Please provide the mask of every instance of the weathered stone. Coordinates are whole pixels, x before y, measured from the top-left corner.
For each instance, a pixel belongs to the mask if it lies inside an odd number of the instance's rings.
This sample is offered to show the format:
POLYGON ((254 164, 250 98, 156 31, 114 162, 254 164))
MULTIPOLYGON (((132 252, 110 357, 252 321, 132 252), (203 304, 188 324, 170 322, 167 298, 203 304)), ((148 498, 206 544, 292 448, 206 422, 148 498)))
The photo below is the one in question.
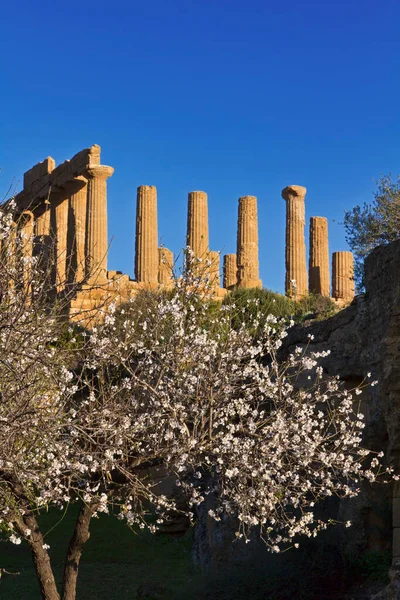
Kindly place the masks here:
POLYGON ((202 191, 193 191, 188 194, 188 208, 187 231, 187 244, 193 253, 194 257, 206 260, 209 247, 208 216, 208 198, 206 193, 202 191))
POLYGON ((220 288, 220 253, 216 251, 209 251, 208 255, 208 259, 210 263, 209 269, 208 271, 211 285, 214 290, 220 288))
POLYGON ((66 197, 53 207, 54 213, 56 247, 56 288, 58 292, 62 291, 65 287, 67 276, 67 246, 68 224, 69 201, 66 197))
POLYGON ((90 166, 83 174, 88 180, 87 191, 86 242, 85 252, 86 268, 85 267, 87 281, 92 284, 100 284, 107 280, 107 264, 108 242, 107 219, 107 191, 106 180, 113 174, 114 170, 111 166, 90 166))
POLYGON ((254 196, 245 196, 240 198, 239 197, 238 210, 237 241, 237 286, 240 288, 262 288, 262 283, 259 277, 258 242, 257 198, 254 196))
POLYGON ((328 235, 328 220, 324 217, 310 217, 310 233, 309 256, 309 292, 328 297, 330 296, 329 260, 328 235))
POLYGON ((23 260, 22 267, 23 271, 24 289, 28 298, 31 292, 32 270, 32 264, 31 260, 33 255, 34 223, 34 214, 30 211, 24 211, 21 218, 21 255, 23 260))
POLYGON ((342 301, 344 303, 348 303, 353 300, 355 291, 354 282, 354 264, 353 253, 346 251, 332 253, 332 297, 336 300, 342 301))
POLYGON ((25 171, 23 181, 24 189, 28 189, 34 182, 49 174, 54 170, 55 166, 55 160, 51 157, 47 157, 45 160, 37 164, 26 172, 25 171))
POLYGON ((87 197, 87 187, 85 182, 85 186, 70 197, 69 232, 71 240, 69 246, 71 249, 70 263, 71 271, 71 277, 68 278, 76 283, 85 281, 85 251, 86 229, 87 197))
POLYGON ((100 146, 94 145, 89 148, 83 150, 79 152, 71 159, 66 161, 54 168, 54 161, 50 157, 27 172, 24 177, 28 183, 24 186, 24 190, 17 195, 15 199, 17 204, 21 211, 28 208, 32 210, 53 192, 59 193, 64 191, 68 196, 69 188, 74 182, 77 177, 84 175, 87 168, 100 165, 100 146))
POLYGON ((224 254, 223 273, 223 287, 229 290, 233 289, 237 283, 237 258, 236 254, 224 254))
POLYGON ((159 261, 158 242, 157 203, 157 194, 155 186, 140 186, 137 190, 136 225, 135 262, 135 277, 137 282, 155 284, 158 282, 159 261))
POLYGON ((172 251, 164 247, 160 247, 162 248, 158 248, 159 264, 158 271, 158 281, 161 285, 166 286, 171 285, 173 275, 174 257, 172 251))
POLYGON ((282 190, 282 196, 286 203, 286 266, 285 291, 287 295, 298 299, 307 295, 308 291, 307 280, 306 251, 304 230, 305 228, 305 202, 306 188, 298 185, 290 185, 282 190))

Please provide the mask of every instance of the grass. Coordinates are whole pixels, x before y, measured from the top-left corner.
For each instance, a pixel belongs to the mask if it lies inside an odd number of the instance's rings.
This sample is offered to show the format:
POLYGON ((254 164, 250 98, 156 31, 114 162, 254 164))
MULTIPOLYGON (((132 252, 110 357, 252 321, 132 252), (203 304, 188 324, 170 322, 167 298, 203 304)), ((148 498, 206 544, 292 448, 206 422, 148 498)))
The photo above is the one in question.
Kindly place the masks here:
MULTIPOLYGON (((135 535, 127 526, 113 518, 102 515, 99 519, 93 520, 91 528, 91 538, 84 547, 78 581, 77 600, 135 600, 139 589, 143 588, 154 589, 154 594, 142 598, 158 598, 160 593, 163 600, 175 599, 182 588, 189 586, 194 575, 191 557, 192 536, 190 532, 184 537, 175 539, 165 536, 155 536, 145 531, 135 535)), ((40 594, 28 546, 24 543, 17 547, 1 539, 0 544, 0 566, 10 572, 19 572, 19 575, 4 575, 0 582, 0 598, 10 600, 40 600, 40 594)), ((58 583, 61 583, 62 567, 76 512, 70 508, 62 522, 46 536, 46 542, 51 545, 50 554, 52 563, 58 583)), ((58 512, 42 515, 40 522, 43 531, 49 531, 61 516, 58 512)))
MULTIPOLYGON (((355 583, 363 584, 378 580, 386 584, 391 552, 368 552, 356 561, 348 561, 335 546, 325 542, 323 533, 321 539, 308 542, 299 550, 272 556, 257 544, 249 559, 230 564, 216 564, 214 569, 203 572, 193 566, 191 555, 193 536, 191 530, 181 539, 141 532, 137 536, 121 522, 104 515, 92 522, 91 537, 84 548, 78 580, 77 600, 294 600, 340 600, 346 590, 355 583)), ((0 582, 0 598, 6 600, 41 600, 35 573, 27 545, 16 546, 0 539, 0 566, 8 571, 19 571, 19 575, 4 575, 0 582)), ((58 584, 61 580, 63 561, 76 513, 76 509, 69 509, 64 519, 45 537, 51 548, 50 553, 58 584)), ((40 523, 43 531, 49 531, 60 518, 60 513, 43 514, 40 523)))

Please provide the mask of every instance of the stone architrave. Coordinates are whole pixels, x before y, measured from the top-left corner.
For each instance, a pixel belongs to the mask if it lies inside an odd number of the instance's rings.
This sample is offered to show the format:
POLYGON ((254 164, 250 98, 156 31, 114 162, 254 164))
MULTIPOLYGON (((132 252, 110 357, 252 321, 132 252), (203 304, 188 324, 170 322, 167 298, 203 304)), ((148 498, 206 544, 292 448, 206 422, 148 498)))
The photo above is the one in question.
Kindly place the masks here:
POLYGON ((137 193, 136 224, 135 259, 135 277, 137 282, 154 284, 158 284, 159 266, 158 231, 157 214, 157 192, 155 186, 144 186, 138 186, 137 193))
POLYGON ((88 181, 87 188, 86 240, 85 247, 85 269, 87 281, 91 285, 105 283, 107 280, 107 264, 108 242, 107 217, 107 187, 106 180, 113 174, 114 170, 111 166, 95 165, 85 170, 83 174, 88 181))
POLYGON ((223 271, 223 287, 226 289, 232 289, 236 286, 237 282, 237 258, 236 254, 224 254, 223 271))
POLYGON ((210 277, 210 282, 213 289, 220 288, 220 252, 216 251, 209 251, 208 255, 208 259, 210 263, 209 270, 208 272, 210 277))
POLYGON ((188 194, 188 208, 187 231, 187 246, 192 250, 194 258, 206 260, 208 255, 209 247, 208 214, 208 198, 206 193, 202 191, 193 191, 188 194))
POLYGON ((354 260, 352 252, 346 251, 341 251, 332 253, 332 297, 336 300, 340 300, 345 303, 349 303, 353 300, 355 292, 354 275, 354 260))
POLYGON ((286 203, 286 243, 285 258, 286 266, 285 291, 288 296, 298 299, 307 295, 308 291, 305 237, 305 202, 306 188, 298 185, 290 185, 282 190, 282 196, 286 203))
POLYGON ((69 199, 63 199, 54 207, 55 217, 56 239, 56 287, 58 292, 65 288, 67 277, 67 245, 68 225, 69 199))
POLYGON ((173 276, 173 272, 174 258, 172 251, 161 246, 158 250, 159 263, 158 274, 158 280, 159 284, 166 286, 170 285, 172 281, 173 276))
POLYGON ((262 288, 262 283, 259 274, 258 243, 258 230, 257 199, 255 196, 246 196, 239 198, 238 209, 237 240, 237 284, 238 288, 262 288))
POLYGON ((86 230, 87 196, 87 185, 86 185, 71 195, 70 200, 71 221, 70 228, 73 224, 72 240, 73 244, 73 256, 71 256, 71 264, 73 264, 73 279, 75 283, 82 283, 85 279, 85 252, 86 230))
POLYGON ((310 218, 310 232, 309 255, 309 289, 311 293, 327 297, 331 296, 330 295, 329 260, 328 233, 328 220, 324 217, 319 217, 315 216, 310 218))

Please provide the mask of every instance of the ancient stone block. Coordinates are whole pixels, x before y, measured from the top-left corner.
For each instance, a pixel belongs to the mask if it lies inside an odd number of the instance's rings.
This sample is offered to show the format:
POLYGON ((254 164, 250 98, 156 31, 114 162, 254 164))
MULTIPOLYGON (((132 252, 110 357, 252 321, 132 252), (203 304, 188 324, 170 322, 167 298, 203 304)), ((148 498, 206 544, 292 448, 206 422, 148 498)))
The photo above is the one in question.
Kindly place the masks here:
POLYGON ((158 249, 159 262, 158 275, 158 281, 161 285, 166 286, 170 285, 172 281, 173 275, 174 257, 172 251, 166 248, 162 247, 158 249))
POLYGON ((232 289, 236 286, 237 282, 237 258, 236 254, 224 254, 223 273, 223 287, 227 289, 232 289))
POLYGON ((69 226, 69 241, 68 246, 70 250, 68 258, 71 273, 68 279, 76 283, 85 281, 85 250, 86 228, 87 198, 87 187, 86 185, 70 197, 69 226))
POLYGON ((353 300, 355 291, 354 278, 354 263, 353 254, 348 251, 342 251, 332 253, 332 295, 333 299, 348 303, 353 300))
POLYGON ((209 251, 208 256, 209 265, 208 272, 212 288, 215 289, 220 288, 220 253, 217 251, 209 251))
POLYGON ((140 186, 137 190, 136 225, 135 262, 135 277, 137 282, 142 283, 149 283, 156 284, 158 281, 159 263, 158 238, 157 209, 157 194, 155 186, 140 186))
POLYGON ((282 189, 282 196, 286 203, 286 243, 285 258, 286 266, 285 291, 287 295, 298 299, 308 294, 305 237, 304 233, 305 225, 305 205, 304 201, 306 193, 306 188, 298 185, 292 185, 282 189))
POLYGON ((238 213, 237 240, 237 286, 240 288, 262 288, 262 283, 259 277, 258 242, 257 198, 253 196, 245 196, 239 198, 238 213))
POLYGON ((329 297, 330 295, 329 260, 328 235, 328 220, 324 217, 310 217, 310 233, 309 256, 309 288, 310 292, 316 294, 329 297))

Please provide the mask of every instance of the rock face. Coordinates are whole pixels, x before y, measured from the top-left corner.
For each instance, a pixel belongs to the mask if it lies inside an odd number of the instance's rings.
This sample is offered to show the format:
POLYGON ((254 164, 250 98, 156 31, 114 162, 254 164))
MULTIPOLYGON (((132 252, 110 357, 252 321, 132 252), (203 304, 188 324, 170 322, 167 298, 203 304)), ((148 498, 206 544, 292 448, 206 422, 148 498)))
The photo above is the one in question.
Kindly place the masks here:
POLYGON ((237 286, 240 288, 262 288, 262 283, 259 274, 258 243, 258 230, 257 199, 255 196, 246 196, 239 198, 238 209, 237 242, 237 286))
POLYGON ((237 258, 236 254, 224 254, 223 273, 223 287, 229 290, 233 289, 237 283, 237 258))
POLYGON ((136 229, 135 276, 137 282, 154 284, 158 284, 159 266, 158 233, 157 214, 157 194, 155 186, 140 186, 137 190, 136 229))
POLYGON ((328 234, 328 220, 324 217, 311 217, 310 222, 309 264, 309 291, 314 294, 330 297, 329 259, 328 234))
MULTIPOLYGON (((400 473, 400 310, 400 240, 375 249, 367 259, 365 267, 366 293, 356 297, 352 304, 329 319, 291 328, 281 352, 282 361, 297 346, 309 346, 310 351, 330 350, 330 354, 321 363, 326 373, 339 376, 350 389, 356 386, 371 372, 371 380, 379 380, 376 386, 367 388, 361 397, 361 409, 366 418, 365 446, 378 451, 383 450, 396 470, 400 473), (310 345, 309 335, 315 336, 310 345)), ((342 548, 348 548, 354 555, 366 549, 379 550, 391 548, 390 523, 385 516, 393 513, 393 547, 392 590, 400 589, 400 485, 388 486, 378 484, 374 486, 364 486, 358 498, 341 502, 335 517, 343 521, 350 519, 355 523, 353 528, 343 530, 342 548)), ((215 524, 203 519, 200 525, 199 543, 194 550, 198 561, 208 563, 212 557, 228 551, 232 540, 224 531, 232 533, 233 527, 218 528, 215 524)), ((385 594, 378 598, 399 598, 395 594, 389 595, 385 594)))
POLYGON ((342 251, 340 252, 334 252, 332 255, 332 295, 333 299, 341 301, 345 303, 351 302, 354 297, 354 260, 352 252, 342 251))
POLYGON ((305 202, 306 188, 298 185, 290 185, 282 190, 282 196, 286 203, 286 250, 285 261, 286 265, 285 286, 285 291, 288 296, 293 297, 300 298, 308 294, 305 237, 304 231, 305 227, 305 202))

